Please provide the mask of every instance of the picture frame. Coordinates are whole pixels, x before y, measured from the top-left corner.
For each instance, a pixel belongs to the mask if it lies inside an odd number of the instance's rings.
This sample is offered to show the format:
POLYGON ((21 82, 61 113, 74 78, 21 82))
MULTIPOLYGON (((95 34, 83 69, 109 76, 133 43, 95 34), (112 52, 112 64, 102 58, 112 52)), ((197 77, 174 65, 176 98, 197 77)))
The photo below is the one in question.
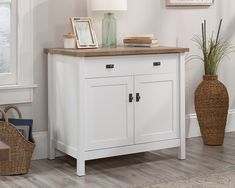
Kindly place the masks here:
POLYGON ((21 130, 19 132, 23 133, 22 126, 25 127, 29 127, 27 128, 23 128, 25 132, 28 132, 27 130, 29 130, 28 137, 29 137, 29 140, 33 139, 32 131, 33 121, 32 119, 16 119, 10 118, 8 119, 9 123, 10 123, 15 126, 19 131, 20 128, 21 130), (19 126, 19 129, 18 128, 19 126))
POLYGON ((30 128, 30 127, 26 125, 21 125, 23 126, 16 126, 16 127, 20 133, 24 136, 26 140, 29 140, 30 128))
POLYGON ((166 0, 166 5, 169 6, 211 6, 214 2, 214 0, 166 0))
POLYGON ((70 18, 73 31, 76 37, 76 40, 77 48, 98 48, 98 44, 97 40, 96 35, 93 28, 92 19, 89 17, 72 17, 70 18))

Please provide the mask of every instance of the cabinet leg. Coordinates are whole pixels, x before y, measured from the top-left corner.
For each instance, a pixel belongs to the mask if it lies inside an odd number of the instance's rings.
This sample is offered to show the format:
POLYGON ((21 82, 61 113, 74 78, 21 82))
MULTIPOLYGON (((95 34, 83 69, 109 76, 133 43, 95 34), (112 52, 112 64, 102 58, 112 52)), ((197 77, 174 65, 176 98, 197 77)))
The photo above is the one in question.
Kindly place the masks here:
POLYGON ((179 147, 178 155, 178 159, 182 160, 186 159, 186 149, 185 144, 179 147))
POLYGON ((79 159, 78 157, 77 162, 77 175, 81 177, 81 176, 85 176, 85 160, 79 159))
POLYGON ((55 159, 56 151, 55 146, 54 148, 53 140, 50 139, 49 148, 49 158, 50 160, 54 160, 55 159))

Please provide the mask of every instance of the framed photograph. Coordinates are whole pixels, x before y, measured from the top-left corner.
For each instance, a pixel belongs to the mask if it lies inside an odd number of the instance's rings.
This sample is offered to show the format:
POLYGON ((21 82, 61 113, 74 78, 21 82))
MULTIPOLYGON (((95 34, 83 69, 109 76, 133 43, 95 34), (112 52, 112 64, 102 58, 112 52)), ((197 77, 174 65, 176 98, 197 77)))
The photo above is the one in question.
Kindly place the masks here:
POLYGON ((213 4, 214 2, 214 0, 166 0, 166 5, 169 6, 209 6, 213 4))
POLYGON ((73 30, 73 31, 76 37, 77 48, 98 48, 98 44, 96 36, 93 28, 92 21, 90 17, 73 17, 71 18, 71 22, 73 30))

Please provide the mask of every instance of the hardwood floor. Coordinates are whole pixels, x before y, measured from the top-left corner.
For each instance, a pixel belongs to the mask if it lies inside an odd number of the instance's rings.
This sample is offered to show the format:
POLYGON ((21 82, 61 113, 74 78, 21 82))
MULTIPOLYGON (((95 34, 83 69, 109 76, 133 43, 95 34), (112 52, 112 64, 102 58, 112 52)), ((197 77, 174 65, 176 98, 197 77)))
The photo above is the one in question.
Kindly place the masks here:
POLYGON ((86 170, 87 174, 85 177, 80 178, 75 175, 75 169, 76 161, 69 157, 58 158, 52 161, 44 160, 33 161, 31 169, 29 174, 23 176, 5 177, 0 177, 0 188, 17 188, 21 187, 26 188, 65 188, 111 188, 122 187, 126 188, 146 184, 151 184, 155 182, 173 181, 179 179, 187 177, 194 177, 200 175, 213 173, 230 167, 235 165, 235 132, 226 134, 225 144, 221 147, 211 147, 203 145, 201 138, 187 139, 187 160, 181 161, 176 158, 177 154, 177 148, 151 152, 104 159, 91 161, 88 161, 86 170))

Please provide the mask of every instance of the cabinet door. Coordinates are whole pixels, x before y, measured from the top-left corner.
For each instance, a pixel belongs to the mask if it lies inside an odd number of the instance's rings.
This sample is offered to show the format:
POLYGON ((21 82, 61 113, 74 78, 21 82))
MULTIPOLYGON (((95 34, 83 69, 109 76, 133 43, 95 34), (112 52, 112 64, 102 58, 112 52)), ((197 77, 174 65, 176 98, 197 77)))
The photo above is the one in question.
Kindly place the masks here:
POLYGON ((179 122, 178 115, 179 111, 178 90, 178 85, 177 76, 170 74, 164 74, 160 75, 153 75, 139 76, 135 77, 135 93, 137 93, 137 98, 139 92, 140 99, 136 98, 135 109, 135 143, 141 143, 157 141, 169 139, 173 139, 179 137, 179 122))
POLYGON ((116 77, 111 78, 86 79, 86 119, 85 117, 86 124, 86 150, 91 150, 122 146, 129 145, 134 143, 133 114, 133 102, 129 101, 129 94, 133 94, 133 77, 116 77))

